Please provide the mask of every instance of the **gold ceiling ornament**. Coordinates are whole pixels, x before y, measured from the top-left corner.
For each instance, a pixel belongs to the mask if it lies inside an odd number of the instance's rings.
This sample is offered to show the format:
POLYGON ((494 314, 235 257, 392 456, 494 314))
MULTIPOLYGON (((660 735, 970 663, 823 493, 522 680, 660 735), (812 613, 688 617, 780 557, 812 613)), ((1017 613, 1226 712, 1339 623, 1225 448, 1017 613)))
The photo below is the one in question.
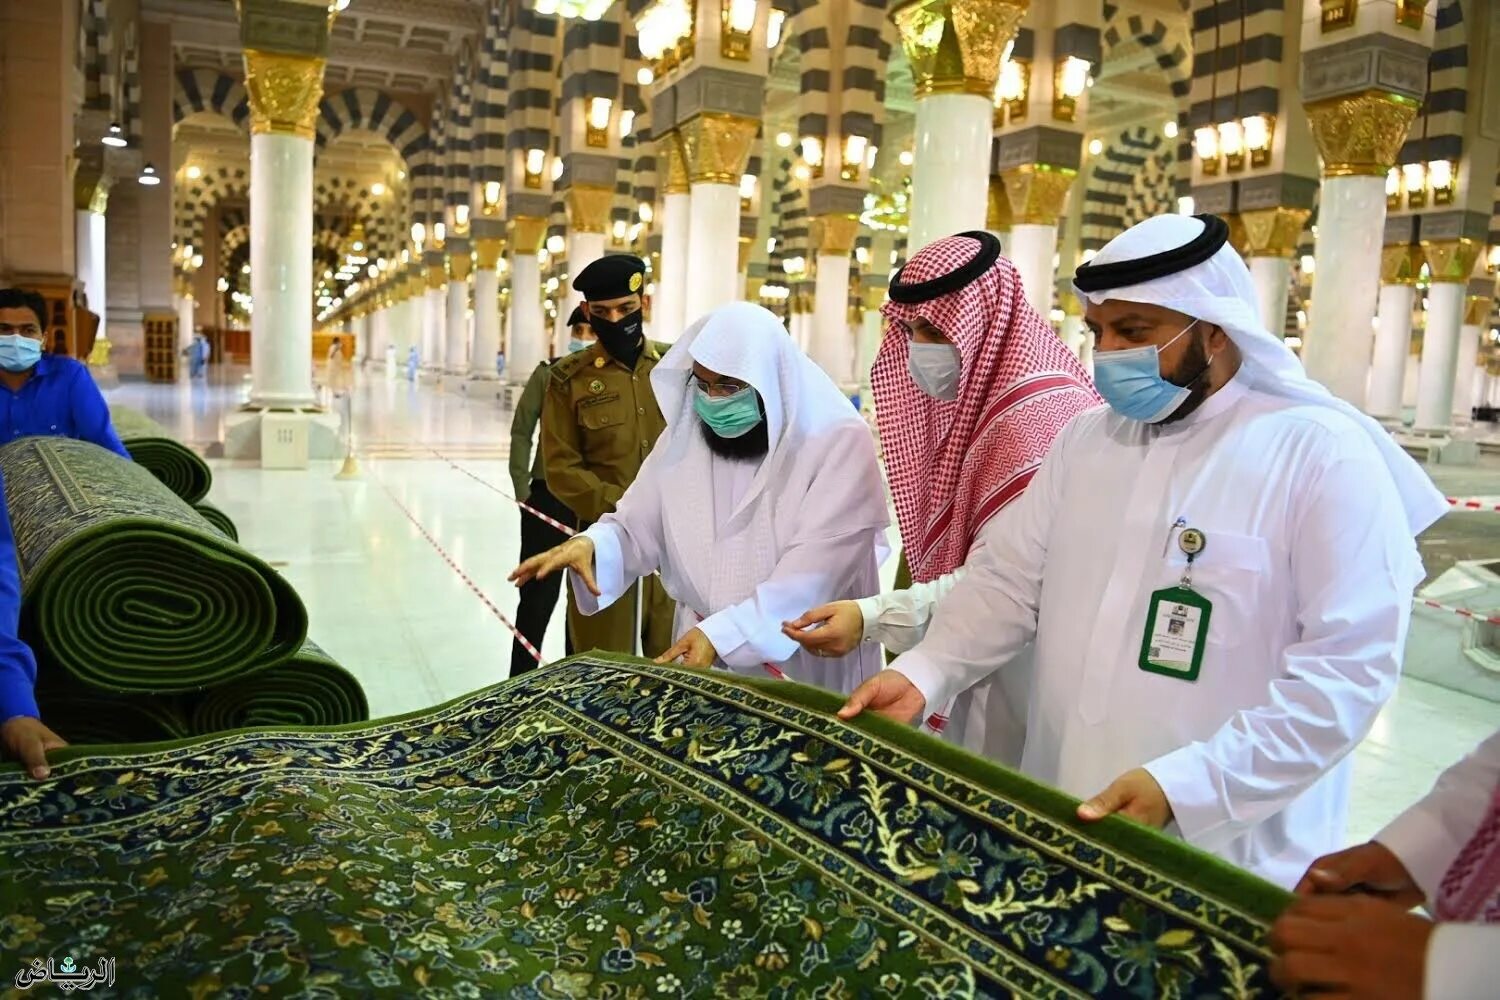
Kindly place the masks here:
POLYGON ((1028 10, 1030 0, 912 0, 897 7, 890 15, 897 26, 915 80, 915 91, 917 98, 940 93, 966 93, 993 99, 1002 55, 1028 10))
POLYGON ((449 254, 446 259, 449 281, 466 282, 472 270, 473 262, 471 254, 467 251, 449 254))
POLYGON ((323 90, 323 77, 326 60, 320 57, 261 51, 247 48, 243 53, 246 76, 245 83, 249 98, 252 134, 290 134, 313 141, 323 90))
POLYGON ((676 130, 671 130, 659 141, 658 146, 666 162, 664 194, 685 194, 689 192, 690 185, 680 137, 676 130))
POLYGON ((860 225, 858 216, 847 214, 831 213, 814 217, 811 234, 813 244, 817 247, 820 254, 839 255, 847 256, 853 249, 860 225))
POLYGON ((1010 202, 1006 192, 1004 177, 993 175, 988 180, 987 212, 985 228, 993 233, 1008 232, 1012 225, 1012 214, 1010 202))
POLYGON ((1301 233, 1310 214, 1310 209, 1282 207, 1246 211, 1239 213, 1239 220, 1243 228, 1248 256, 1277 257, 1290 258, 1295 255, 1301 233))
POLYGON ((1382 248, 1381 267, 1381 284, 1394 284, 1415 285, 1419 278, 1424 257, 1422 247, 1414 245, 1390 245, 1382 248))
POLYGON ((1470 238, 1461 238, 1452 240, 1422 241, 1421 246, 1429 268, 1430 280, 1435 283, 1467 283, 1480 252, 1480 245, 1470 238))
POLYGON ((703 112, 680 125, 678 133, 690 183, 717 183, 738 186, 745 171, 760 123, 756 119, 716 112, 703 112))
POLYGON ((1493 301, 1492 296, 1468 296, 1466 300, 1464 320, 1464 325, 1475 326, 1484 325, 1493 301))
POLYGON ((569 227, 575 232, 602 234, 608 231, 615 192, 611 187, 603 185, 575 184, 564 192, 569 227))
POLYGON ((503 253, 504 247, 503 239, 496 237, 482 237, 474 240, 474 254, 476 265, 480 270, 494 270, 498 268, 499 260, 503 253))
POLYGON ((1380 90, 1367 90, 1362 92, 1309 103, 1305 107, 1313 133, 1323 160, 1323 177, 1332 177, 1364 175, 1384 177, 1394 163, 1418 110, 1418 102, 1404 96, 1380 90))
POLYGON ((1001 172, 1012 215, 1012 224, 1056 225, 1065 207, 1068 192, 1076 176, 1075 170, 1042 164, 1023 164, 1001 172))
POLYGON ((515 216, 510 221, 510 243, 513 255, 534 256, 540 251, 546 235, 547 219, 543 217, 525 216, 515 216))
POLYGON ((425 270, 426 287, 428 291, 443 290, 447 283, 447 274, 445 266, 440 263, 427 264, 425 270))

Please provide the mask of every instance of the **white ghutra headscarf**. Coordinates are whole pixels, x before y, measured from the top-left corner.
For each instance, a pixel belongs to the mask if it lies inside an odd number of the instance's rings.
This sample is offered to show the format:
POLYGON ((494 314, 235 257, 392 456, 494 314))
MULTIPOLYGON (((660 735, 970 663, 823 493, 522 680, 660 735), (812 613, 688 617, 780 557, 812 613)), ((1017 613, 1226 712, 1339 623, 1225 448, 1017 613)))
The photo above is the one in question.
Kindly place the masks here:
MULTIPOLYGON (((1257 296, 1247 266, 1227 242, 1205 261, 1178 272, 1136 284, 1088 292, 1074 288, 1085 305, 1117 300, 1162 306, 1223 328, 1243 356, 1238 378, 1250 388, 1303 403, 1329 407, 1354 420, 1372 438, 1390 473, 1415 536, 1445 514, 1449 505, 1426 473, 1377 422, 1309 377, 1300 361, 1281 339, 1268 332, 1259 318, 1257 296)), ((1185 215, 1162 215, 1145 220, 1108 242, 1091 262, 1096 266, 1136 260, 1186 245, 1204 232, 1205 223, 1185 215)))

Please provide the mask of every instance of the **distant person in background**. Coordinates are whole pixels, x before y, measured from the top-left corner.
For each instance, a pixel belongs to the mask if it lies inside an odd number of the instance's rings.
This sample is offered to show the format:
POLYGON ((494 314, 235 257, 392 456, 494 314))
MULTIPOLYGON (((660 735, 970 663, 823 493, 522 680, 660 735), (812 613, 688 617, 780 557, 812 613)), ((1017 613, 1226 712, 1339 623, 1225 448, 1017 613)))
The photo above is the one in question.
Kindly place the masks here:
POLYGON ((406 363, 407 380, 415 383, 420 362, 418 350, 415 346, 411 346, 408 351, 406 363))
POLYGON ((211 350, 209 343, 206 337, 200 332, 194 334, 192 341, 183 352, 188 358, 190 378, 194 379, 206 376, 206 367, 211 350))
POLYGON ((496 371, 497 377, 503 377, 506 364, 506 358, 503 350, 498 350, 496 356, 496 371))
POLYGON ((0 444, 28 436, 62 436, 88 441, 129 459, 129 455, 112 426, 107 405, 84 364, 70 357, 43 353, 46 306, 44 298, 35 292, 14 288, 0 289, 0 444))

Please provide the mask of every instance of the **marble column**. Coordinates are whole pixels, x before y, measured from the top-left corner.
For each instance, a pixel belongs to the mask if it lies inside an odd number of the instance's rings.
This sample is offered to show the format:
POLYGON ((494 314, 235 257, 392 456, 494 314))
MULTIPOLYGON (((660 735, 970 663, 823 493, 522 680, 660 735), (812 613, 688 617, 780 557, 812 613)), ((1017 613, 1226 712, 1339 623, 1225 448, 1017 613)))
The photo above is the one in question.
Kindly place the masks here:
POLYGON ((1392 425, 1401 424, 1403 412, 1403 389, 1412 334, 1412 320, 1416 291, 1415 286, 1421 268, 1422 254, 1418 246, 1403 244, 1385 247, 1382 252, 1381 279, 1377 308, 1375 341, 1366 410, 1373 418, 1392 425))
POLYGON ((877 356, 884 332, 884 320, 880 310, 886 295, 888 276, 884 275, 866 276, 866 285, 862 293, 863 316, 859 333, 856 365, 861 408, 865 412, 873 412, 874 405, 871 378, 873 364, 877 356))
POLYGON ((1431 280, 1427 295, 1428 305, 1419 369, 1415 429, 1420 432, 1445 432, 1451 427, 1460 333, 1463 324, 1467 284, 1480 248, 1473 239, 1461 238, 1453 240, 1424 241, 1423 246, 1431 280))
POLYGON ((738 289, 737 270, 740 221, 740 180, 747 165, 759 123, 754 119, 707 111, 681 124, 678 131, 690 184, 688 243, 692 250, 688 258, 684 321, 688 326, 716 307, 736 300, 738 289))
POLYGON ((75 212, 75 247, 78 279, 82 285, 89 309, 101 317, 100 339, 104 339, 103 321, 107 314, 106 253, 107 241, 106 218, 101 200, 108 195, 100 194, 101 206, 98 211, 83 207, 75 212))
POLYGON ((1064 313, 1064 318, 1059 335, 1063 342, 1076 357, 1083 358, 1088 344, 1092 338, 1084 322, 1082 305, 1075 294, 1070 293, 1062 297, 1062 306, 1064 313))
POLYGON ((446 321, 447 317, 446 294, 447 279, 445 259, 441 251, 429 251, 424 256, 426 284, 423 312, 422 345, 420 349, 421 371, 439 374, 442 370, 446 344, 446 321))
MULTIPOLYGON (((1035 311, 1045 319, 1050 313, 1056 270, 1058 220, 1066 208, 1067 199, 1077 171, 1071 168, 1044 164, 1025 164, 1002 171, 1001 175, 1010 209, 1011 225, 1005 248, 1020 274, 1026 299, 1035 311)), ((988 186, 986 192, 986 214, 988 218, 988 186)))
POLYGON ((537 366, 548 359, 548 337, 541 302, 541 281, 538 254, 546 228, 546 219, 521 216, 511 220, 509 340, 506 380, 518 394, 537 366))
POLYGON ((469 353, 468 324, 469 294, 468 278, 472 267, 472 258, 465 248, 462 252, 448 253, 447 260, 448 279, 446 290, 445 328, 446 332, 445 373, 456 376, 467 376, 469 369, 469 353))
MULTIPOLYGON (((271 408, 311 407, 315 401, 312 382, 312 327, 313 275, 308 263, 313 257, 313 153, 312 126, 309 120, 305 135, 252 127, 251 143, 250 228, 251 294, 254 306, 251 318, 252 405, 271 408)), ((246 64, 253 75, 260 60, 288 58, 245 51, 246 64)), ((321 90, 321 63, 318 59, 316 89, 321 90)), ((316 100, 308 114, 316 114, 316 100)))
POLYGON ((1491 302, 1489 298, 1477 296, 1468 296, 1465 303, 1465 313, 1459 338, 1452 410, 1455 423, 1468 426, 1472 420, 1472 409, 1475 404, 1475 387, 1482 374, 1478 368, 1478 357, 1484 330, 1483 324, 1491 302))
POLYGON ((475 239, 474 306, 474 344, 469 373, 471 381, 498 381, 495 365, 501 342, 498 263, 503 249, 503 241, 495 236, 475 239))
POLYGON ((185 276, 180 276, 177 283, 176 309, 178 320, 178 350, 184 349, 192 344, 195 330, 195 302, 191 289, 190 280, 185 276))
MULTIPOLYGON (((570 278, 574 278, 587 266, 605 255, 607 243, 606 235, 615 193, 612 188, 599 185, 575 184, 563 192, 568 214, 567 253, 568 271, 570 278)), ((583 296, 574 293, 575 302, 583 296)))
POLYGON ((914 75, 916 102, 908 256, 935 240, 961 231, 983 229, 986 222, 994 95, 1001 55, 1026 13, 1028 4, 1019 0, 969 0, 963 4, 947 0, 918 0, 898 6, 891 12, 914 75))
POLYGON ((370 336, 365 358, 366 365, 378 368, 384 367, 386 360, 386 346, 389 342, 389 333, 388 322, 391 308, 383 288, 377 296, 375 308, 370 317, 370 336))
POLYGON ((815 280, 813 323, 810 333, 809 355, 847 395, 856 392, 853 363, 853 342, 849 335, 848 314, 850 255, 859 227, 858 217, 843 215, 825 215, 816 217, 812 235, 818 253, 815 280))
POLYGON ((685 328, 691 201, 686 165, 676 135, 671 134, 657 146, 666 161, 666 178, 660 216, 661 232, 661 273, 655 276, 656 294, 653 306, 654 339, 666 343, 675 342, 685 328))
POLYGON ((1310 213, 1310 209, 1291 207, 1276 207, 1243 211, 1239 215, 1248 253, 1248 265, 1258 298, 1261 320, 1266 329, 1279 338, 1284 336, 1292 263, 1300 235, 1310 213))

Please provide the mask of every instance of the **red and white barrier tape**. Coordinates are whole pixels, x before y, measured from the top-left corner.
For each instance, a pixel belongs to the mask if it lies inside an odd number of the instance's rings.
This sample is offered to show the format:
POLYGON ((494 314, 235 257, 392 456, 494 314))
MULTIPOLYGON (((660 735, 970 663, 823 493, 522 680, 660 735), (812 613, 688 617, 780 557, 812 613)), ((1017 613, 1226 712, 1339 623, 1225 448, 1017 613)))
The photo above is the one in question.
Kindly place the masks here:
POLYGON ((511 501, 524 511, 531 514, 569 537, 576 535, 576 530, 541 512, 458 464, 438 450, 427 446, 427 450, 437 457, 446 462, 454 469, 464 474, 476 482, 511 501))
POLYGON ((1500 625, 1500 615, 1487 615, 1467 609, 1445 605, 1435 601, 1417 598, 1415 604, 1450 613, 1486 624, 1500 625))
POLYGON ((1500 512, 1500 504, 1490 499, 1472 498, 1458 498, 1448 497, 1447 503, 1456 510, 1461 510, 1495 512, 1500 512))
POLYGON ((416 517, 396 495, 385 482, 372 472, 371 477, 382 489, 438 554, 490 611, 512 634, 528 653, 540 664, 545 662, 541 653, 499 609, 416 517))

